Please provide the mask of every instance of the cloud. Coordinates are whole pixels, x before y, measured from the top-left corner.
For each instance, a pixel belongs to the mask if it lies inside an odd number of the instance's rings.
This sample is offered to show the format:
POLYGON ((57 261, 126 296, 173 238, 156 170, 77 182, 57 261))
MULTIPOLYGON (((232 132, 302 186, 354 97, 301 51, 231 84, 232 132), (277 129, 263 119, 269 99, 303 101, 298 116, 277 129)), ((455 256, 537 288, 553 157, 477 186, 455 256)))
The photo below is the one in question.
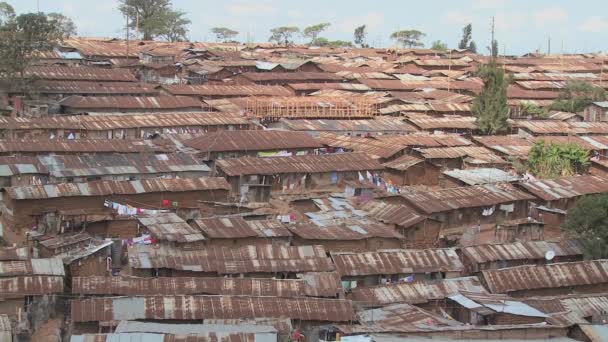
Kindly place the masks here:
POLYGON ((552 25, 565 24, 568 20, 568 13, 565 9, 558 7, 549 7, 551 8, 546 8, 537 12, 533 16, 534 22, 536 26, 541 27, 552 25))
POLYGON ((599 33, 600 32, 608 31, 608 19, 605 17, 595 16, 591 16, 578 28, 581 30, 587 32, 599 33))
POLYGON ((381 25, 384 21, 384 15, 379 12, 370 12, 365 15, 359 16, 347 17, 336 23, 335 28, 339 31, 345 33, 353 33, 355 28, 361 25, 367 25, 367 28, 370 29, 376 28, 381 25))
POLYGON ((254 2, 244 1, 238 1, 227 6, 226 5, 226 9, 230 15, 234 16, 249 17, 265 17, 274 15, 278 12, 278 8, 270 1, 261 1, 259 0, 254 2))
POLYGON ((472 22, 473 21, 473 17, 472 16, 461 11, 455 10, 447 12, 442 17, 444 22, 451 24, 465 25, 472 22))

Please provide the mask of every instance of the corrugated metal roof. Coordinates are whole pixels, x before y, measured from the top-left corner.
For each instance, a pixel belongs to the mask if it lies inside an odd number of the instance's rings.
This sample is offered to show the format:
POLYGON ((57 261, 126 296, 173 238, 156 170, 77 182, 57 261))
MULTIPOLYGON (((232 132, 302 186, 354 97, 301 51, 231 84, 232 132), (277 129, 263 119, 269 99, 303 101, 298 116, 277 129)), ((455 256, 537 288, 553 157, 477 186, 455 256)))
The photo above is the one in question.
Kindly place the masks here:
POLYGON ((409 135, 403 135, 381 136, 376 137, 376 139, 396 144, 399 144, 411 147, 448 147, 472 145, 472 142, 458 135, 450 134, 440 134, 436 135, 428 134, 413 134, 409 135))
POLYGON ((380 308, 362 311, 357 314, 360 324, 377 324, 385 326, 400 326, 410 324, 419 325, 426 325, 439 327, 444 326, 452 326, 461 325, 463 324, 453 319, 448 319, 415 306, 407 304, 395 304, 380 308))
POLYGON ((216 164, 227 176, 249 175, 264 175, 290 173, 317 173, 380 170, 384 167, 374 159, 363 153, 339 153, 337 154, 313 155, 286 157, 256 158, 243 158, 218 160, 216 164))
POLYGON ((174 95, 195 96, 219 96, 223 97, 240 96, 289 96, 294 94, 284 87, 278 86, 250 85, 214 85, 210 84, 200 85, 181 85, 164 85, 163 87, 169 92, 174 95))
POLYGON ((241 324, 236 325, 232 324, 171 324, 131 321, 120 321, 116 327, 115 332, 120 333, 146 332, 155 333, 181 334, 192 335, 205 335, 209 333, 276 333, 277 329, 271 326, 267 325, 241 324))
POLYGON ((566 256, 582 256, 583 252, 582 248, 579 242, 572 240, 567 240, 558 242, 540 241, 517 242, 508 244, 484 245, 465 247, 462 250, 463 255, 467 257, 474 263, 483 263, 504 260, 523 260, 530 261, 538 259, 544 259, 546 252, 553 251, 557 257, 566 256))
POLYGON ((363 84, 345 83, 289 83, 288 86, 293 89, 297 91, 316 91, 324 89, 335 89, 339 90, 360 91, 370 91, 371 89, 363 84))
POLYGON ((468 185, 476 185, 507 182, 515 182, 519 180, 517 176, 496 168, 477 168, 473 169, 457 169, 444 171, 443 174, 461 181, 468 185))
POLYGON ((508 156, 523 157, 527 158, 529 152, 534 142, 519 136, 508 135, 510 136, 477 136, 473 137, 473 140, 490 149, 506 155, 508 156))
POLYGON ((209 332, 201 335, 175 334, 155 333, 121 333, 97 334, 72 335, 69 342, 254 342, 259 340, 261 342, 276 342, 276 334, 272 333, 221 333, 209 332))
POLYGON ((402 283, 378 286, 374 287, 357 287, 352 290, 352 299, 357 302, 374 305, 384 305, 396 303, 423 304, 433 300, 441 300, 452 294, 464 291, 470 292, 485 293, 485 290, 477 277, 466 277, 462 278, 445 279, 437 281, 417 281, 410 283, 402 283))
POLYGON ((138 216, 137 221, 155 237, 160 240, 182 243, 187 243, 205 240, 205 237, 200 232, 200 231, 192 227, 181 218, 174 213, 163 213, 158 215, 147 217, 138 216))
POLYGON ((0 296, 4 298, 45 295, 50 294, 63 293, 64 289, 64 285, 63 276, 54 276, 35 275, 31 276, 6 277, 0 278, 0 296))
POLYGON ((403 228, 407 228, 425 220, 426 217, 417 213, 409 207, 402 205, 393 204, 377 201, 370 201, 361 208, 369 213, 369 215, 382 222, 390 224, 394 224, 403 228))
POLYGON ((15 175, 32 174, 48 174, 48 170, 43 166, 39 162, 36 158, 27 156, 0 156, 0 177, 7 177, 15 175))
POLYGON ((445 117, 419 116, 409 117, 407 120, 414 125, 419 128, 425 130, 450 129, 465 129, 472 130, 477 129, 476 121, 475 117, 449 115, 445 117))
POLYGON ((322 144, 333 147, 339 147, 357 152, 361 152, 377 158, 389 158, 400 152, 406 148, 406 146, 387 142, 370 137, 361 137, 338 135, 330 133, 321 133, 318 139, 322 144))
POLYGON ((134 268, 148 269, 153 268, 165 268, 201 272, 216 272, 220 274, 259 273, 294 272, 322 272, 334 270, 334 265, 322 246, 308 246, 288 247, 268 245, 248 246, 234 249, 211 246, 196 250, 185 250, 163 245, 156 247, 135 245, 129 248, 129 265, 134 268))
POLYGON ((218 217, 199 219, 195 220, 193 224, 199 229, 208 237, 214 239, 220 239, 225 238, 230 239, 251 237, 256 238, 289 237, 291 234, 286 226, 275 220, 247 221, 240 217, 218 217))
POLYGON ((402 120, 404 119, 388 117, 380 117, 375 119, 365 120, 309 120, 281 119, 281 121, 288 129, 296 131, 305 131, 336 132, 345 133, 354 131, 359 132, 398 132, 400 133, 415 132, 417 129, 402 120))
POLYGON ((515 127, 524 128, 535 134, 542 135, 554 134, 558 135, 579 134, 608 134, 608 122, 568 122, 560 121, 538 120, 518 120, 513 123, 515 123, 515 127))
POLYGON ((334 240, 341 241, 358 240, 378 238, 401 240, 405 238, 392 227, 383 224, 371 223, 364 225, 344 223, 346 224, 317 226, 313 224, 304 224, 290 225, 289 230, 296 236, 305 240, 334 240))
POLYGON ((311 149, 323 147, 320 143, 309 135, 303 132, 282 131, 268 130, 239 130, 235 131, 222 131, 206 134, 189 140, 183 141, 185 145, 206 153, 212 152, 245 151, 261 151, 291 149, 311 149))
POLYGON ((342 322, 354 319, 353 303, 347 300, 300 298, 249 297, 239 296, 219 296, 215 297, 201 296, 147 296, 145 297, 130 297, 75 299, 71 301, 71 316, 74 322, 81 322, 146 319, 157 320, 191 320, 214 319, 244 319, 261 317, 274 318, 288 318, 309 321, 319 321, 342 322))
POLYGON ((389 162, 382 164, 385 168, 397 170, 404 171, 415 165, 422 163, 425 160, 415 156, 409 155, 404 155, 400 157, 389 162))
POLYGON ((551 201, 555 200, 573 198, 591 194, 595 194, 608 192, 608 179, 600 176, 592 175, 585 175, 581 176, 567 177, 533 181, 522 183, 520 185, 536 196, 546 201, 551 201))
POLYGON ((27 260, 30 258, 29 247, 0 247, 0 261, 8 261, 27 260))
POLYGON ((75 67, 55 66, 28 66, 25 71, 25 77, 47 80, 64 80, 75 81, 79 80, 84 81, 110 81, 133 82, 137 81, 136 77, 128 70, 122 69, 112 69, 92 67, 82 66, 75 67))
POLYGON ((464 307, 483 316, 505 313, 511 315, 531 317, 548 318, 548 315, 530 306, 523 302, 512 299, 503 295, 496 295, 463 292, 451 295, 448 298, 454 301, 464 307))
POLYGON ((518 291, 550 288, 567 287, 608 283, 608 260, 595 260, 580 262, 550 264, 544 265, 530 265, 507 268, 495 270, 482 270, 484 278, 489 290, 493 293, 506 293, 518 291))
POLYGON ((406 274, 436 272, 458 272, 463 270, 463 266, 455 249, 428 249, 422 250, 405 249, 401 250, 386 250, 373 252, 359 253, 332 253, 332 258, 336 266, 337 271, 342 277, 347 276, 382 275, 397 274, 406 274))
POLYGON ((16 276, 37 275, 60 276, 65 276, 64 266, 62 260, 58 258, 47 258, 45 259, 34 259, 15 261, 4 261, 0 262, 0 276, 5 277, 16 276))
POLYGON ((124 96, 71 96, 63 99, 58 103, 63 107, 74 109, 88 110, 93 109, 112 110, 117 111, 133 109, 165 109, 169 110, 176 109, 185 109, 198 110, 202 109, 202 103, 195 98, 182 96, 168 96, 146 97, 124 96))
POLYGON ((81 95, 143 95, 154 95, 160 92, 155 89, 155 85, 146 83, 130 82, 95 82, 91 81, 39 80, 34 82, 31 86, 35 91, 41 94, 61 94, 65 96, 72 94, 81 95))
POLYGON ((500 184, 490 184, 452 188, 432 191, 416 191, 412 189, 402 192, 401 196, 405 198, 410 204, 428 214, 465 208, 490 206, 503 203, 507 203, 526 200, 533 200, 535 197, 522 191, 507 183, 500 184))
POLYGON ((4 189, 14 200, 41 199, 63 197, 94 196, 123 195, 130 195, 142 193, 169 192, 201 191, 218 190, 228 190, 231 188, 224 178, 218 177, 204 177, 202 178, 190 178, 168 179, 157 178, 153 179, 145 179, 134 181, 97 181, 82 183, 65 183, 53 185, 39 185, 16 187, 8 187, 4 189))
POLYGON ((340 81, 343 79, 336 74, 323 72, 264 72, 260 73, 256 72, 246 72, 241 74, 241 76, 254 82, 286 81, 302 81, 306 82, 317 81, 340 81))
POLYGON ((170 147, 156 146, 149 141, 143 140, 109 140, 83 139, 69 140, 34 138, 26 138, 28 139, 0 140, 0 153, 8 154, 21 153, 118 153, 138 153, 171 152, 174 150, 170 147))

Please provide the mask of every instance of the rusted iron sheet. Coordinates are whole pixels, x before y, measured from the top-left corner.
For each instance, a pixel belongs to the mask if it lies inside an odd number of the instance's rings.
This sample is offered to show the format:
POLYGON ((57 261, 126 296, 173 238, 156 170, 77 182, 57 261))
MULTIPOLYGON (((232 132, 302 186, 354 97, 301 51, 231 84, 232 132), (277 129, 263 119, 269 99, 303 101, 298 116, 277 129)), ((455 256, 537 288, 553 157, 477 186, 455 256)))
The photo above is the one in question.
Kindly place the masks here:
POLYGON ((254 82, 262 82, 283 81, 296 82, 301 81, 305 82, 318 81, 335 81, 337 82, 342 81, 342 78, 336 74, 323 72, 264 72, 260 73, 254 72, 246 72, 241 74, 242 77, 254 82))
POLYGON ((64 266, 62 260, 58 258, 46 258, 44 259, 32 259, 20 261, 4 261, 0 262, 0 276, 4 277, 15 276, 36 275, 59 276, 65 276, 64 266))
POLYGON ((109 81, 132 82, 136 82, 137 80, 135 76, 128 70, 122 69, 112 69, 92 67, 82 66, 75 67, 55 66, 31 66, 25 69, 25 77, 47 80, 84 81, 109 81))
POLYGON ((170 93, 174 95, 193 96, 216 96, 221 97, 244 96, 289 96, 294 94, 287 89, 281 86, 248 85, 166 85, 162 87, 170 93))
POLYGON ((428 159, 453 159, 464 158, 471 163, 478 164, 482 164, 486 163, 493 164, 504 164, 509 163, 501 157, 495 154, 490 150, 484 147, 476 146, 458 146, 454 147, 421 148, 416 150, 419 151, 423 158, 428 159))
POLYGON ((329 133, 321 133, 318 139, 321 144, 336 148, 339 147, 348 150, 365 153, 376 158, 389 158, 399 153, 407 147, 405 146, 382 141, 371 138, 340 135, 329 133))
POLYGON ((463 116, 459 116, 449 115, 451 116, 441 117, 425 116, 419 117, 415 116, 407 119, 408 121, 417 127, 424 130, 449 129, 467 129, 472 130, 477 128, 475 117, 463 116))
POLYGON ((0 156, 0 177, 7 177, 15 175, 36 174, 48 174, 48 170, 44 166, 39 163, 38 159, 30 156, 0 156))
POLYGON ((536 196, 546 201, 574 198, 586 195, 608 192, 608 179, 600 176, 592 175, 585 175, 581 176, 567 177, 533 181, 523 183, 520 185, 536 196))
POLYGON ((364 205, 362 209, 368 212, 369 215, 382 222, 390 224, 394 224, 402 228, 407 228, 425 220, 426 217, 417 213, 409 207, 402 205, 389 204, 384 202, 374 201, 364 205))
POLYGON ((234 296, 146 296, 144 297, 127 297, 76 299, 71 301, 71 316, 74 322, 83 322, 144 319, 157 320, 195 320, 218 319, 251 319, 259 317, 274 318, 288 318, 306 321, 319 321, 340 322, 351 321, 354 317, 353 302, 346 300, 302 298, 256 297, 234 296))
POLYGON ((372 275, 405 274, 435 272, 459 272, 463 270, 463 266, 455 249, 428 249, 422 250, 405 249, 401 250, 391 250, 361 253, 332 253, 332 258, 336 264, 336 269, 341 276, 359 276, 372 275))
POLYGON ((484 207, 505 203, 535 199, 535 197, 506 183, 500 184, 489 184, 474 186, 459 187, 432 191, 406 191, 401 194, 410 204, 428 214, 454 210, 463 208, 484 207))
POLYGON ((132 82, 103 82, 81 81, 67 81, 45 80, 40 80, 34 82, 31 86, 35 91, 44 94, 60 94, 66 96, 71 94, 84 95, 146 95, 157 95, 158 91, 153 84, 132 82))
POLYGON ((523 128, 537 135, 547 135, 554 134, 558 135, 581 134, 608 134, 608 122, 568 122, 558 121, 536 120, 518 120, 513 123, 515 127, 523 128))
POLYGON ((368 132, 372 133, 379 132, 395 132, 404 133, 417 131, 417 129, 409 124, 405 123, 401 118, 383 117, 370 120, 313 120, 281 119, 281 123, 291 130, 296 131, 326 132, 343 133, 355 131, 358 132, 368 132))
POLYGON ((453 319, 448 319, 436 314, 408 304, 396 304, 379 308, 357 312, 358 321, 362 324, 378 324, 384 326, 395 326, 397 327, 410 324, 417 325, 430 325, 439 327, 444 326, 457 326, 463 324, 453 319))
POLYGON ((179 335, 160 333, 120 333, 98 334, 71 335, 71 342, 114 342, 118 341, 123 342, 205 342, 254 342, 258 339, 263 338, 262 334, 248 333, 222 333, 208 332, 204 334, 189 334, 179 335))
MULTIPOLYGON (((145 295, 192 295, 196 294, 219 295, 252 296, 293 297, 305 297, 309 291, 305 281, 297 279, 286 280, 253 278, 215 278, 193 277, 169 277, 147 278, 125 277, 73 277, 72 282, 72 293, 86 295, 126 295, 130 296, 145 295)), ((324 289, 320 285, 319 290, 324 289)), ((336 292, 334 288, 334 296, 336 292)))
POLYGON ((133 181, 97 181, 81 183, 66 183, 51 185, 42 185, 9 187, 4 189, 14 200, 39 199, 65 197, 123 195, 131 195, 148 193, 167 192, 203 191, 218 190, 229 190, 230 186, 224 178, 218 177, 201 177, 203 178, 155 179, 145 179, 133 181))
POLYGON ((30 258, 29 247, 2 247, 0 250, 0 261, 12 261, 27 260, 30 258))
POLYGON ((409 155, 404 155, 400 157, 389 162, 382 164, 385 168, 394 170, 405 171, 411 167, 424 162, 424 159, 419 158, 415 156, 409 155))
POLYGON ((74 233, 62 234, 39 242, 41 245, 50 250, 54 250, 70 246, 76 244, 87 244, 91 239, 92 241, 92 236, 86 232, 80 232, 74 233))
POLYGON ((396 303, 421 304, 436 300, 441 300, 452 294, 464 291, 482 293, 486 292, 484 288, 477 277, 464 277, 462 278, 455 278, 436 281, 418 281, 410 283, 402 283, 378 286, 374 287, 357 287, 352 290, 352 297, 353 301, 363 303, 367 305, 386 305, 396 303))
POLYGON ((570 256, 582 256, 583 252, 581 244, 574 240, 567 240, 558 242, 540 241, 518 242, 507 244, 481 245, 462 248, 463 255, 469 258, 473 263, 483 263, 504 260, 527 260, 544 259, 546 252, 553 251, 557 257, 570 256))
POLYGON ((19 277, 6 277, 0 278, 0 295, 2 298, 11 297, 18 297, 43 295, 59 293, 63 293, 64 289, 63 276, 21 276, 19 277))
POLYGON ((364 225, 357 223, 344 223, 339 225, 319 226, 309 223, 298 224, 289 226, 289 230, 296 236, 305 240, 335 240, 339 241, 360 240, 375 238, 380 238, 401 240, 405 238, 392 227, 387 225, 376 223, 371 223, 364 225))
POLYGON ((191 97, 177 96, 136 97, 134 96, 70 96, 60 101, 60 106, 73 109, 103 109, 121 111, 119 110, 138 109, 194 109, 202 109, 202 103, 198 100, 191 97))
POLYGON ((156 247, 136 245, 129 248, 129 265, 134 268, 148 269, 153 268, 165 268, 198 272, 215 272, 221 274, 259 273, 296 272, 317 272, 334 271, 334 266, 330 259, 326 257, 325 250, 322 246, 308 246, 288 247, 268 245, 262 246, 249 246, 233 249, 210 246, 200 250, 185 250, 163 245, 156 247))
POLYGON ((340 275, 336 272, 306 272, 308 273, 298 274, 298 277, 306 283, 305 292, 307 296, 316 297, 327 297, 336 298, 343 290, 340 275))
POLYGON ((183 113, 163 113, 165 114, 151 113, 108 115, 45 117, 41 118, 0 118, 0 126, 5 129, 18 130, 53 129, 83 130, 98 131, 118 129, 149 128, 164 128, 168 129, 205 127, 208 126, 241 125, 247 126, 251 123, 244 118, 226 113, 221 114, 205 112, 185 112, 183 113))
POLYGON ((172 152, 173 149, 153 145, 151 142, 142 140, 103 140, 87 139, 69 140, 49 139, 35 138, 33 139, 0 140, 0 153, 8 154, 9 153, 61 153, 128 153, 161 152, 172 152))
MULTIPOLYGON (((316 91, 324 89, 336 89, 340 90, 361 91, 370 91, 371 89, 366 86, 361 84, 343 83, 291 83, 287 85, 293 89, 297 91, 316 91)), ((343 76, 343 75, 337 74, 343 76)))
POLYGON ((216 164, 227 176, 252 175, 266 175, 292 173, 310 173, 343 172, 377 170, 384 169, 378 161, 363 153, 336 153, 338 154, 313 155, 286 157, 256 158, 243 158, 218 160, 216 164))
POLYGON ((138 217, 137 221, 155 237, 160 240, 182 243, 187 243, 205 240, 205 238, 198 229, 191 226, 184 220, 174 213, 165 213, 147 217, 138 217))
POLYGON ((243 217, 236 216, 232 217, 218 217, 199 219, 194 220, 193 225, 208 237, 214 239, 228 238, 230 239, 252 237, 263 238, 290 237, 292 234, 285 225, 276 220, 258 220, 246 221, 243 217))
POLYGON ((323 147, 319 142, 306 133, 302 132, 283 131, 245 130, 238 130, 236 131, 222 131, 206 134, 189 140, 183 141, 185 145, 206 153, 235 151, 239 152, 246 151, 261 151, 293 149, 311 149, 323 147))
POLYGON ((493 270, 483 270, 483 276, 490 292, 495 293, 507 293, 516 291, 540 289, 567 287, 608 283, 608 260, 593 260, 580 262, 551 264, 543 265, 529 265, 493 270))
POLYGON ((477 136, 472 139, 487 148, 508 156, 523 157, 527 157, 528 153, 532 146, 533 142, 522 137, 516 136, 477 136))

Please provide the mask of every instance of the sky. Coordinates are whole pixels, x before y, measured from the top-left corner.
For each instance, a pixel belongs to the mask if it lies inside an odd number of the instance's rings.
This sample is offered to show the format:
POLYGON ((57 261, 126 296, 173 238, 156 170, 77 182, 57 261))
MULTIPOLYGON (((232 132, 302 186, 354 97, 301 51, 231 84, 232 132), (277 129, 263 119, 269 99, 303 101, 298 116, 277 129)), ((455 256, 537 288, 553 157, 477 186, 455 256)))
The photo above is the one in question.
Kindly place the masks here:
MULTIPOLYGON (((428 48, 435 40, 441 40, 452 48, 456 47, 461 37, 462 27, 468 23, 473 24, 473 38, 481 52, 485 52, 490 40, 491 19, 495 17, 495 34, 501 54, 522 54, 539 50, 546 53, 550 36, 552 53, 567 53, 608 51, 608 0, 442 0, 409 1, 405 0, 313 0, 300 1, 276 0, 173 0, 174 8, 184 11, 192 22, 189 28, 189 39, 195 41, 214 41, 215 37, 209 32, 212 27, 226 27, 239 31, 238 40, 264 42, 268 40, 270 28, 281 26, 297 26, 301 28, 323 22, 328 22, 332 25, 321 35, 331 40, 352 40, 355 27, 366 23, 368 30, 367 42, 378 48, 395 45, 389 37, 392 32, 405 29, 416 29, 425 33, 424 43, 428 48)), ((18 13, 37 11, 38 6, 42 12, 60 12, 72 18, 78 27, 78 33, 83 36, 124 37, 124 18, 117 9, 119 0, 8 0, 18 13)), ((304 43, 304 38, 297 40, 304 43)))

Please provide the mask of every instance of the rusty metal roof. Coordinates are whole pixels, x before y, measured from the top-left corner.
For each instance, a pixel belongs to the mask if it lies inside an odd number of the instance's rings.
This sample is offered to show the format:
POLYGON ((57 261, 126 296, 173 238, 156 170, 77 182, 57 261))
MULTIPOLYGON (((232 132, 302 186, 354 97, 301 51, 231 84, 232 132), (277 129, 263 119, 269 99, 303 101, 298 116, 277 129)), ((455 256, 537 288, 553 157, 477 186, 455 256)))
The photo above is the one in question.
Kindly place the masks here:
POLYGON ((450 129, 464 129, 473 130, 477 128, 476 121, 475 117, 450 115, 443 117, 421 116, 417 116, 409 117, 407 120, 414 125, 419 128, 425 130, 450 129))
POLYGON ((104 175, 151 174, 193 172, 205 173, 210 171, 208 166, 197 161, 191 155, 183 153, 173 153, 169 154, 134 154, 130 156, 123 154, 108 154, 90 155, 86 154, 72 155, 59 155, 39 156, 38 159, 40 164, 44 165, 51 175, 58 178, 73 177, 80 177, 104 175))
POLYGON ((35 92, 42 94, 61 94, 65 96, 72 94, 81 95, 157 95, 159 92, 153 84, 133 82, 107 82, 81 81, 49 80, 37 80, 31 86, 35 92))
POLYGON ((404 205, 393 204, 377 201, 370 201, 361 208, 369 213, 369 215, 382 222, 390 224, 394 224, 403 228, 407 228, 425 220, 426 217, 417 213, 409 207, 404 205))
POLYGON ((211 152, 246 151, 261 151, 291 149, 311 149, 323 147, 320 143, 309 135, 303 132, 264 130, 239 130, 235 131, 221 131, 207 134, 184 141, 185 145, 207 153, 211 152))
POLYGON ((428 214, 454 210, 463 208, 480 207, 485 207, 503 203, 535 199, 535 197, 522 191, 507 183, 501 184, 489 184, 474 186, 459 187, 432 191, 416 191, 412 189, 402 192, 402 196, 413 206, 428 214))
POLYGON ((45 248, 53 250, 62 248, 77 244, 86 243, 92 239, 92 236, 86 232, 78 232, 74 233, 61 234, 45 240, 38 242, 45 248))
POLYGON ((555 200, 573 198, 593 194, 608 192, 608 179, 595 175, 585 175, 581 176, 577 176, 524 182, 519 185, 536 196, 546 201, 551 201, 555 200))
POLYGON ((226 296, 147 296, 145 297, 126 297, 75 299, 71 301, 71 316, 74 322, 81 322, 146 319, 151 320, 192 320, 215 319, 249 319, 261 317, 272 318, 288 318, 309 321, 319 321, 342 322, 354 320, 354 310, 351 302, 347 300, 331 299, 297 298, 226 296))
POLYGON ((48 174, 48 170, 42 165, 39 162, 36 158, 28 156, 0 156, 0 177, 6 177, 15 175, 34 174, 48 174))
POLYGON ((261 220, 247 221, 238 215, 231 217, 218 217, 198 219, 194 220, 193 225, 211 239, 226 238, 230 239, 250 237, 259 238, 288 237, 292 235, 285 225, 276 220, 261 220))
POLYGON ((71 96, 63 99, 58 103, 63 107, 86 110, 91 109, 99 109, 113 111, 117 111, 133 109, 145 110, 162 109, 170 110, 175 109, 181 109, 202 110, 202 104, 199 100, 191 97, 181 96, 165 96, 147 97, 125 96, 71 96))
MULTIPOLYGON (((369 91, 372 89, 362 84, 350 83, 289 83, 288 86, 296 91, 316 91, 326 89, 332 89, 354 91, 369 91)), ((339 73, 337 74, 344 77, 344 74, 339 73)), ((391 79, 393 77, 387 76, 391 79)))
POLYGON ((64 292, 64 287, 63 276, 57 276, 33 275, 31 276, 6 277, 0 278, 0 295, 2 298, 34 296, 62 293, 64 292))
POLYGON ((419 158, 415 156, 406 154, 389 162, 382 164, 385 168, 397 170, 401 171, 405 171, 411 167, 424 162, 424 159, 419 158))
POLYGON ((386 305, 396 303, 421 304, 434 300, 441 300, 452 294, 463 291, 483 293, 486 291, 477 277, 465 277, 463 278, 455 278, 436 281, 418 281, 410 283, 402 283, 378 286, 374 287, 357 287, 352 290, 352 299, 357 302, 361 302, 370 305, 386 305))
POLYGON ((418 131, 417 129, 403 121, 403 119, 390 117, 380 117, 375 119, 365 120, 311 120, 281 119, 281 123, 286 126, 287 129, 295 131, 332 132, 338 133, 359 132, 392 132, 405 133, 418 131))
POLYGON ((200 231, 192 227, 181 218, 174 213, 162 213, 158 215, 146 217, 138 216, 137 221, 155 237, 160 240, 182 243, 187 243, 205 240, 205 237, 200 232, 200 231))
POLYGON ((378 161, 363 153, 338 153, 336 154, 312 155, 285 157, 257 158, 243 158, 218 160, 216 164, 227 176, 249 175, 265 175, 291 173, 316 173, 379 170, 384 168, 378 161))
POLYGON ((474 263, 483 263, 504 260, 529 260, 544 259, 546 252, 551 251, 555 252, 555 256, 559 257, 564 256, 582 256, 583 252, 582 248, 579 242, 572 240, 567 240, 558 242, 540 241, 517 242, 508 244, 481 245, 462 248, 463 255, 467 257, 474 263))
POLYGON ((293 82, 301 81, 305 82, 318 81, 342 81, 341 77, 333 73, 319 72, 246 72, 239 75, 251 81, 256 82, 285 81, 295 81, 293 82))
POLYGON ((30 258, 29 247, 0 247, 0 261, 8 261, 27 260, 30 258))
POLYGON ((542 265, 529 265, 493 270, 483 270, 483 276, 490 292, 495 293, 507 293, 515 291, 577 286, 601 284, 608 284, 608 260, 593 260, 589 261, 566 263, 561 263, 542 265))
POLYGON ((406 146, 391 143, 369 137, 360 137, 340 135, 329 133, 320 133, 318 140, 324 145, 335 147, 339 147, 357 152, 361 152, 377 158, 389 158, 400 152, 406 148, 406 146))
POLYGON ((467 185, 475 185, 496 183, 509 182, 515 182, 519 180, 518 176, 512 174, 497 168, 474 168, 472 169, 456 169, 443 171, 443 174, 447 176, 458 180, 467 185))
POLYGON ((134 268, 148 269, 153 268, 165 268, 201 272, 215 272, 222 274, 259 273, 294 272, 319 272, 334 271, 334 266, 330 258, 326 257, 325 250, 322 246, 298 246, 290 247, 267 245, 248 246, 239 248, 225 248, 209 246, 204 249, 190 250, 185 250, 163 245, 155 247, 135 245, 129 248, 129 265, 134 268))
POLYGON ((548 318, 549 316, 545 313, 521 301, 502 295, 461 292, 448 296, 449 299, 457 303, 461 307, 472 311, 483 316, 488 316, 500 313, 505 313, 511 315, 530 317, 548 318))
POLYGON ((579 134, 608 134, 608 122, 571 122, 542 120, 517 120, 513 122, 515 127, 523 128, 537 135, 554 134, 558 135, 579 134))
POLYGON ((357 312, 357 316, 361 324, 370 325, 395 326, 401 326, 410 324, 415 325, 424 325, 440 327, 443 326, 453 326, 462 325, 464 324, 453 319, 448 319, 437 314, 409 304, 394 304, 385 307, 357 312))
POLYGON ((393 135, 377 136, 376 139, 377 139, 391 143, 404 145, 410 147, 448 147, 472 145, 472 142, 458 135, 452 134, 440 134, 438 135, 426 134, 422 134, 399 135, 393 135))
POLYGON ((347 224, 318 226, 313 224, 304 224, 290 225, 289 230, 296 236, 305 240, 335 240, 339 241, 360 240, 375 238, 393 239, 400 240, 405 238, 392 227, 387 225, 375 223, 371 223, 363 225, 359 224, 347 224))
POLYGON ((23 139, 0 140, 0 152, 5 154, 22 153, 117 153, 172 152, 172 150, 166 147, 156 146, 147 140, 91 139, 62 140, 56 139, 31 138, 23 139))
POLYGON ((183 85, 164 85, 163 88, 173 95, 196 96, 219 96, 223 97, 240 96, 289 96, 294 94, 287 89, 281 86, 248 85, 213 85, 209 84, 201 85, 183 85))
POLYGON ((463 266, 455 249, 428 249, 422 250, 405 249, 401 250, 386 250, 373 252, 359 253, 332 253, 332 258, 336 266, 337 271, 342 277, 347 276, 382 275, 393 274, 405 274, 435 272, 455 272, 462 271, 463 266))
POLYGON ((14 200, 39 199, 66 197, 78 197, 120 195, 131 195, 148 193, 167 192, 203 191, 218 190, 228 190, 231 188, 224 178, 218 177, 205 177, 199 178, 161 179, 163 178, 135 180, 137 181, 98 181, 79 183, 66 183, 51 185, 41 185, 8 187, 4 189, 14 200))
POLYGON ((527 157, 528 154, 533 144, 533 142, 522 137, 511 135, 506 136, 476 136, 471 139, 492 150, 499 152, 508 156, 527 157))
POLYGON ((63 261, 58 258, 48 258, 44 259, 34 259, 15 261, 4 261, 0 262, 0 277, 22 276, 31 275, 38 276, 36 275, 55 276, 59 276, 63 277, 65 275, 63 261))
POLYGON ((122 69, 112 69, 81 66, 76 67, 54 66, 28 66, 25 71, 25 77, 47 80, 81 81, 109 81, 132 82, 136 82, 137 80, 135 76, 128 70, 122 69))
POLYGON ((208 332, 197 334, 183 334, 153 333, 146 332, 128 333, 89 334, 85 334, 79 335, 75 334, 71 335, 70 342, 140 342, 144 341, 149 342, 251 342, 267 340, 272 341, 276 340, 276 334, 272 333, 241 333, 237 332, 231 333, 219 333, 208 331, 208 332))

